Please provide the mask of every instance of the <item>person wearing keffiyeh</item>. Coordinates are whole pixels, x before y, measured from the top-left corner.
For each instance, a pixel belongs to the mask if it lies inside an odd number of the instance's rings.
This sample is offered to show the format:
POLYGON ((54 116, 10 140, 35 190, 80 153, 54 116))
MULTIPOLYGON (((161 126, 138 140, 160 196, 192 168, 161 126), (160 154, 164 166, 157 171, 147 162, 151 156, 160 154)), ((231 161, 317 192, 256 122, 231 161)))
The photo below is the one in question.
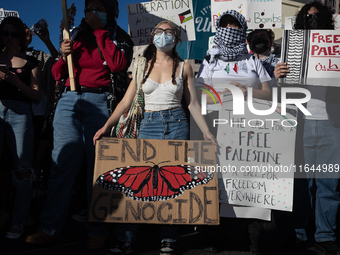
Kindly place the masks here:
POLYGON ((213 49, 219 49, 218 59, 219 58, 225 61, 230 61, 234 60, 240 56, 248 54, 246 43, 246 36, 247 26, 246 21, 243 15, 233 10, 223 13, 216 21, 216 34, 214 38, 214 44, 213 49))
MULTIPOLYGON (((59 236, 64 226, 71 198, 73 185, 85 158, 87 165, 87 198, 89 207, 91 202, 95 153, 92 139, 96 131, 103 126, 109 117, 107 105, 107 99, 111 84, 111 74, 126 70, 130 64, 133 43, 127 34, 117 26, 117 18, 119 13, 117 0, 85 0, 85 17, 81 22, 80 26, 73 31, 70 39, 65 39, 61 45, 62 57, 52 66, 52 74, 55 80, 66 79, 65 88, 61 98, 58 102, 53 123, 54 131, 54 146, 52 154, 52 166, 48 182, 47 199, 41 213, 39 231, 27 237, 26 243, 33 244, 45 244, 51 242, 55 238, 59 236), (74 76, 76 83, 76 91, 71 91, 68 76, 67 56, 72 53, 74 76)), ((101 249, 109 235, 106 225, 90 223, 86 222, 86 227, 89 238, 87 242, 87 249, 101 249)))
MULTIPOLYGON (((233 85, 239 87, 246 96, 248 86, 253 88, 253 97, 263 99, 271 99, 271 92, 268 83, 270 77, 259 60, 252 56, 247 50, 246 39, 247 24, 243 15, 234 10, 230 10, 223 13, 216 21, 216 34, 214 38, 214 47, 208 50, 207 55, 200 68, 198 75, 197 86, 199 86, 203 83, 210 85, 223 97, 223 94, 228 91, 223 85, 233 85)), ((206 117, 218 119, 219 106, 214 104, 212 97, 207 97, 207 110, 209 111, 206 117)), ((217 132, 215 127, 210 127, 210 130, 217 132)), ((208 125, 212 124, 212 120, 207 120, 208 125)), ((219 100, 215 94, 215 100, 219 100)))
POLYGON ((274 70, 277 65, 281 60, 271 52, 271 48, 273 44, 274 38, 275 37, 274 32, 270 29, 256 29, 247 35, 247 41, 252 52, 254 56, 258 58, 268 73, 273 79, 270 83, 270 87, 278 87, 275 79, 274 70))
MULTIPOLYGON (((268 83, 271 79, 259 60, 248 53, 246 42, 247 23, 243 15, 234 10, 230 10, 223 13, 216 21, 216 34, 214 38, 214 46, 206 53, 208 54, 202 64, 199 71, 196 82, 197 87, 206 84, 212 86, 222 98, 224 94, 230 91, 223 85, 233 85, 239 87, 246 97, 248 87, 252 87, 253 97, 263 99, 271 99, 271 92, 268 83)), ((225 236, 225 229, 223 225, 222 227, 208 227, 206 230, 209 247, 205 247, 207 251, 218 252, 222 247, 223 241, 222 237, 225 236)), ((213 127, 213 119, 219 119, 220 104, 214 104, 213 99, 207 95, 207 115, 205 115, 207 124, 213 135, 217 135, 217 127, 213 127)), ((235 215, 235 211, 241 207, 226 205, 231 215, 235 215)), ((252 210, 254 208, 248 207, 242 207, 243 211, 252 210)), ((218 102, 217 96, 211 93, 218 102)), ((248 215, 252 215, 251 211, 248 215)))

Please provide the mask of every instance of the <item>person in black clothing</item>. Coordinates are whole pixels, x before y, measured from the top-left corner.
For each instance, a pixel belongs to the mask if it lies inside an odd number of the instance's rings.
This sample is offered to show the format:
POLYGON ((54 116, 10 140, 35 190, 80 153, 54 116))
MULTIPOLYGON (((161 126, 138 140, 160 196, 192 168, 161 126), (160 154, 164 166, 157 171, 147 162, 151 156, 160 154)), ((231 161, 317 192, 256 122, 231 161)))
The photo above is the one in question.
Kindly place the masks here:
POLYGON ((12 239, 17 239, 22 235, 24 226, 28 220, 32 194, 32 184, 35 177, 32 167, 33 154, 33 136, 34 132, 33 128, 31 110, 31 100, 36 102, 40 101, 39 68, 36 58, 26 56, 25 51, 26 37, 24 25, 20 19, 16 17, 8 17, 3 20, 0 26, 0 81, 1 87, 0 100, 0 153, 1 155, 5 136, 7 141, 14 164, 13 182, 15 187, 14 205, 12 217, 12 226, 6 237, 12 239))

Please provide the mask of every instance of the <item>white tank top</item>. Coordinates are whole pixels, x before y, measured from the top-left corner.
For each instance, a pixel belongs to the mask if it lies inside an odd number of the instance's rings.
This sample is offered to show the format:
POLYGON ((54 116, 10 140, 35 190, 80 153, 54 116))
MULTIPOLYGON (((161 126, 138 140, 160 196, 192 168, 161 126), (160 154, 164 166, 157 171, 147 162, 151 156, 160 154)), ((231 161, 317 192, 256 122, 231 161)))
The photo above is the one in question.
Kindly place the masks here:
POLYGON ((142 89, 144 93, 145 105, 145 110, 152 111, 159 111, 166 110, 174 108, 178 108, 182 106, 181 102, 183 95, 183 78, 182 76, 183 72, 184 62, 181 62, 181 65, 179 74, 176 78, 176 85, 172 84, 172 79, 162 84, 156 82, 149 78, 146 81, 142 86, 142 89))

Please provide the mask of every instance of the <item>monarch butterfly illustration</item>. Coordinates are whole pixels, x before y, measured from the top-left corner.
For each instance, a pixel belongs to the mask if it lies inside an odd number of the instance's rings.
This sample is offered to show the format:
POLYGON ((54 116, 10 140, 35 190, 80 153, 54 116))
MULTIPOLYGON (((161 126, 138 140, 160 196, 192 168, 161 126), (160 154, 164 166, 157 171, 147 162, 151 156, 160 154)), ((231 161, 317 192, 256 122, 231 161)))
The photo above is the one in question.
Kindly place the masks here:
POLYGON ((213 174, 209 172, 204 172, 199 168, 187 165, 169 165, 160 167, 152 162, 155 166, 130 166, 113 169, 99 176, 96 182, 99 186, 105 189, 121 191, 133 200, 146 201, 162 201, 178 197, 186 190, 191 189, 199 185, 208 183, 213 178, 213 174))

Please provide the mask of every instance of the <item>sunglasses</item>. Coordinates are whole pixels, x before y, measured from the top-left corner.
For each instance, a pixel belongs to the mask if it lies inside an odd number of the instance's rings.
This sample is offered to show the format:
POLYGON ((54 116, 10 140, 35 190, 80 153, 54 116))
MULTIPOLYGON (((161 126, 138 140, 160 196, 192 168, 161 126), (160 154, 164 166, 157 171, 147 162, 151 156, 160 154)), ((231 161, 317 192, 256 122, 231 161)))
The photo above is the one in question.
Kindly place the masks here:
POLYGON ((104 7, 98 7, 90 8, 88 7, 84 9, 84 11, 85 13, 95 11, 101 11, 105 12, 104 7))
POLYGON ((165 29, 165 30, 161 28, 155 28, 154 31, 155 34, 162 34, 164 32, 168 35, 175 35, 175 30, 173 29, 165 29))
POLYGON ((20 34, 16 32, 14 32, 2 31, 1 34, 1 36, 6 37, 8 37, 10 34, 12 38, 19 38, 20 36, 20 34))
POLYGON ((313 18, 314 17, 318 19, 320 18, 320 14, 318 13, 314 13, 316 14, 307 14, 306 16, 307 20, 309 20, 313 18))

